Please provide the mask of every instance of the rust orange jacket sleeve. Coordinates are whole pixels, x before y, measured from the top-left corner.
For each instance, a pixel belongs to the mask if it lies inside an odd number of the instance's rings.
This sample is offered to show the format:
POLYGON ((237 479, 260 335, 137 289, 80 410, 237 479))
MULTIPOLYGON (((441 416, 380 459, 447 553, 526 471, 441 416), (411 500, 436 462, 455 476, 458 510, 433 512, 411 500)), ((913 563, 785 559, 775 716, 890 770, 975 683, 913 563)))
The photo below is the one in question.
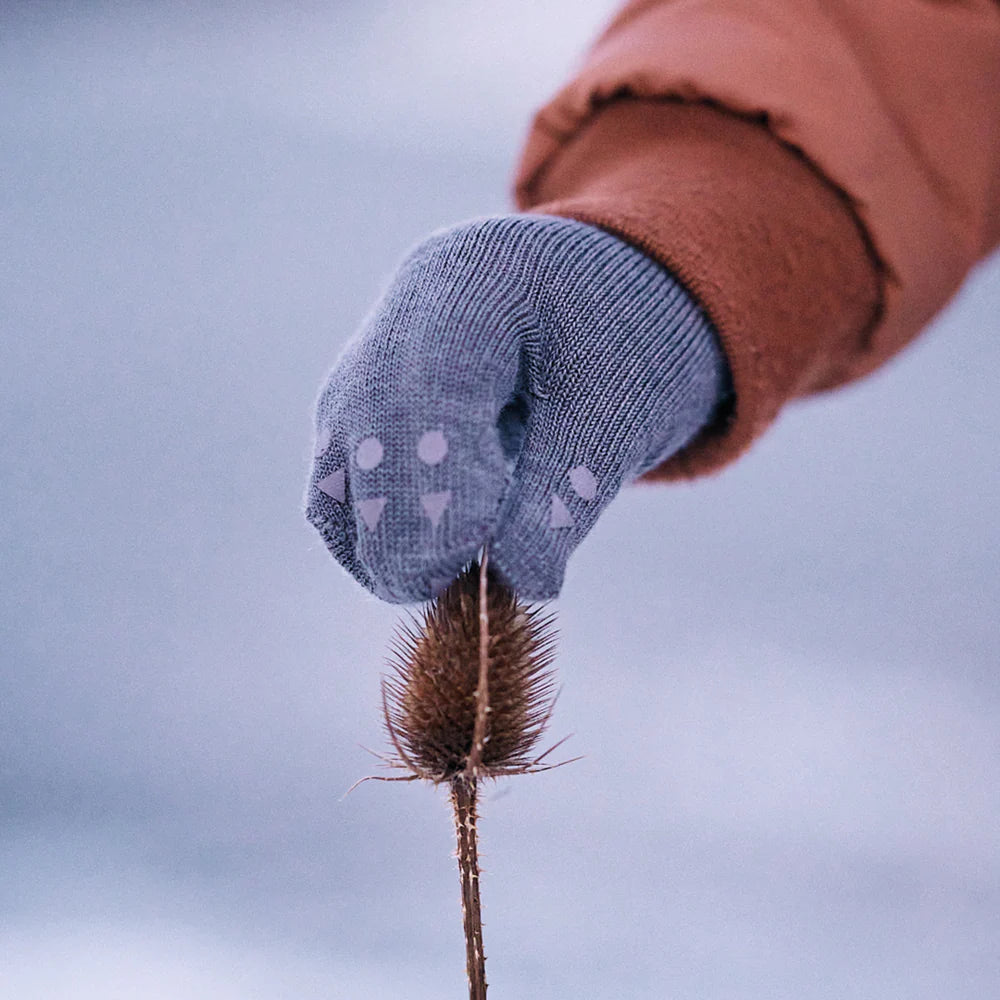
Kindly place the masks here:
POLYGON ((520 208, 577 218, 605 228, 652 254, 684 282, 713 319, 729 361, 735 390, 732 406, 690 446, 646 478, 691 476, 718 469, 737 456, 768 426, 788 399, 845 383, 876 368, 911 340, 957 289, 972 266, 1000 243, 1000 3, 988 0, 635 0, 623 9, 591 50, 578 74, 535 118, 519 167, 515 189, 520 208))

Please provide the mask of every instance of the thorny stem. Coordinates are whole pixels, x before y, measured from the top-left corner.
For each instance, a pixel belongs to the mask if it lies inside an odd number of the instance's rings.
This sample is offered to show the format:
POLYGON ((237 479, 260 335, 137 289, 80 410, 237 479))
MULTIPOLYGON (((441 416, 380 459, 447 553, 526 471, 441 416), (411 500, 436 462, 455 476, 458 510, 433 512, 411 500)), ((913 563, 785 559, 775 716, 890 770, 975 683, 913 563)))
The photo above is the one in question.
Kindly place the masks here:
POLYGON ((488 607, 488 547, 484 545, 480 561, 479 573, 478 604, 479 634, 478 676, 476 691, 476 710, 471 751, 467 759, 466 772, 470 777, 475 778, 482 760, 482 752, 486 739, 487 717, 490 710, 488 680, 490 637, 488 607))
POLYGON ((486 1000, 487 986, 485 971, 479 886, 479 870, 477 853, 476 808, 476 778, 463 773, 455 776, 451 782, 451 792, 457 836, 464 932, 466 941, 466 958, 470 1000, 486 1000))
POLYGON ((486 734, 489 709, 489 694, 488 681, 490 640, 488 606, 488 548, 484 545, 480 561, 478 603, 479 633, 479 657, 476 696, 476 714, 471 748, 464 771, 451 779, 451 790, 457 836, 464 932, 466 941, 466 961, 470 1000, 486 1000, 485 956, 483 946, 477 846, 477 820, 476 803, 478 770, 482 760, 482 750, 487 738, 486 734))

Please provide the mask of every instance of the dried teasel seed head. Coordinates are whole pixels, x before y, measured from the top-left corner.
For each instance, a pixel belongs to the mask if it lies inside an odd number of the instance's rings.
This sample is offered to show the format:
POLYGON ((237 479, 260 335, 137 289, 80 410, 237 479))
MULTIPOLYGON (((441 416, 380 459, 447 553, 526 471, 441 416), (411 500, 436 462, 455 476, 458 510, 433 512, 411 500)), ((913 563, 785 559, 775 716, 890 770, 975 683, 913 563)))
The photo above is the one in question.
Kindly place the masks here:
MULTIPOLYGON (((436 783, 450 780, 467 770, 473 749, 480 665, 480 565, 476 561, 418 616, 400 625, 388 659, 391 671, 382 684, 385 725, 396 755, 387 762, 436 783)), ((486 608, 488 615, 488 695, 484 737, 474 773, 486 778, 544 769, 540 763, 547 754, 532 756, 549 720, 557 692, 552 664, 556 636, 552 616, 524 603, 489 570, 486 575, 486 608)))

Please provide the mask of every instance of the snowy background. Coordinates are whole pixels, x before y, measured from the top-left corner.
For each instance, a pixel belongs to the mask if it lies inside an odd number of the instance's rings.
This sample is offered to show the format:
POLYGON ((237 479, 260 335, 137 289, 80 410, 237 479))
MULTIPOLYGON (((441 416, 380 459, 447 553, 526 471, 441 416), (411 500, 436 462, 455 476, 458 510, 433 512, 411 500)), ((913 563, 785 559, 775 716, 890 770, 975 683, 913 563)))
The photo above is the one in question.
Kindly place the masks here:
MULTIPOLYGON (((366 785, 341 802, 343 791, 372 765, 358 743, 379 745, 378 674, 398 610, 371 599, 331 561, 299 512, 311 447, 311 405, 327 367, 405 249, 433 227, 506 207, 510 170, 530 113, 560 83, 614 4, 600 0, 380 2, 246 5, 6 2, 0 15, 0 552, 0 996, 14 1000, 437 1000, 464 995, 463 951, 450 822, 444 798, 423 787, 366 785)), ((912 350, 861 385, 790 409, 767 439, 722 476, 690 486, 626 490, 571 561, 560 609, 562 698, 552 727, 584 761, 489 790, 482 825, 488 973, 496 998, 900 998, 982 1000, 1000 982, 1000 461, 997 454, 1000 260, 992 259, 912 350)))

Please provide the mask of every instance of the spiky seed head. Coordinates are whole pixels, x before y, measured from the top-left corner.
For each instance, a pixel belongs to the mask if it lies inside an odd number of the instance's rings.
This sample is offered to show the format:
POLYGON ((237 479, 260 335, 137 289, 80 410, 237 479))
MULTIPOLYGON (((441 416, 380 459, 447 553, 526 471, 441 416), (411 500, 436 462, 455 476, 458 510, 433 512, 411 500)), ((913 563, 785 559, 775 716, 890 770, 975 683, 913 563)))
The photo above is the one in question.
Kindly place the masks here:
MULTIPOLYGON (((479 671, 479 566, 476 561, 418 615, 399 626, 389 657, 390 674, 382 680, 385 726, 397 756, 390 762, 434 783, 448 781, 465 770, 472 748, 477 709, 477 690, 479 671)), ((556 694, 554 673, 551 667, 556 639, 552 616, 520 602, 513 591, 488 570, 487 593, 489 649, 487 723, 477 773, 488 778, 530 770, 538 759, 531 754, 546 728, 556 694)))

